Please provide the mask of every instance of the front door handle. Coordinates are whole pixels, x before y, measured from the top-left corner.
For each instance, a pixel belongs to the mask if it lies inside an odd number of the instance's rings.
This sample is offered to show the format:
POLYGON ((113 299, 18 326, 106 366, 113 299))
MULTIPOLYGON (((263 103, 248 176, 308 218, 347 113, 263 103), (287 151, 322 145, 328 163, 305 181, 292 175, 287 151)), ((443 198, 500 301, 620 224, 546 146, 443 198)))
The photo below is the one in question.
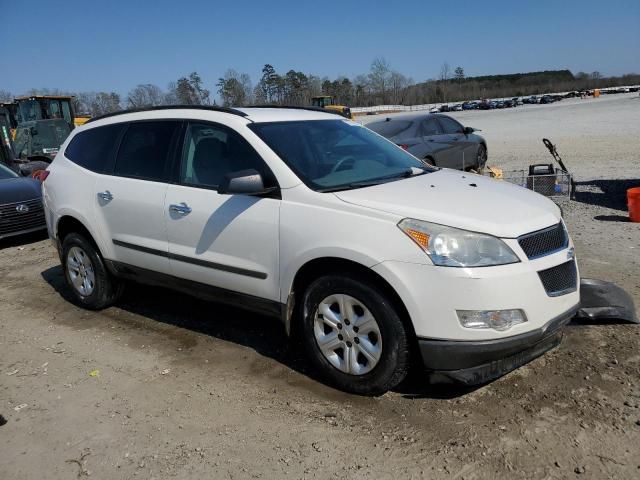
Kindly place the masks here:
POLYGON ((113 196, 110 191, 107 190, 103 192, 100 192, 97 194, 100 199, 106 202, 112 201, 114 197, 113 196))
POLYGON ((179 204, 171 204, 169 208, 170 212, 179 214, 180 215, 184 215, 182 216, 189 214, 193 210, 185 203, 183 202, 179 204))

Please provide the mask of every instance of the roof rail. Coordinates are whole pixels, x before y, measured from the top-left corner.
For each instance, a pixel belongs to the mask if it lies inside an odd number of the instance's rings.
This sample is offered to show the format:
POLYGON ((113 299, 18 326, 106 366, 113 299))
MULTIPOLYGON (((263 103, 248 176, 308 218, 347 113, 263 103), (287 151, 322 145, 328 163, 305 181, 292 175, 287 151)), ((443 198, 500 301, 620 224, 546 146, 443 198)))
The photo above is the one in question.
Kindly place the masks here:
POLYGON ((308 106, 298 106, 276 105, 249 105, 251 106, 241 107, 242 108, 261 108, 265 109, 268 108, 285 109, 289 109, 306 110, 319 112, 333 114, 340 116, 343 116, 339 112, 326 109, 318 107, 308 106))
POLYGON ((157 106, 138 108, 122 110, 105 114, 89 119, 85 124, 106 118, 131 113, 135 113, 151 111, 164 110, 187 109, 192 109, 214 111, 237 115, 245 118, 247 114, 239 110, 232 108, 215 106, 199 105, 165 105, 161 106, 157 106))

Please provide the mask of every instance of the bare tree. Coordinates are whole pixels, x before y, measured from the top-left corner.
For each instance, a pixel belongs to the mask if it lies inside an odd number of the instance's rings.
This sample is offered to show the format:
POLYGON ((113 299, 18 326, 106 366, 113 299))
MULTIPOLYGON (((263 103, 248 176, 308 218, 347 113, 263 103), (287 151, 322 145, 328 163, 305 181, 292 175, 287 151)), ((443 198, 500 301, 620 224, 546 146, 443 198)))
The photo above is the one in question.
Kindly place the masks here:
POLYGON ((96 93, 90 93, 89 96, 93 98, 90 99, 90 114, 93 116, 101 115, 121 110, 120 97, 116 92, 98 92, 96 93))
POLYGON ((447 102, 447 83, 451 76, 451 68, 449 64, 445 61, 441 66, 439 79, 441 83, 442 94, 443 102, 447 102))
POLYGON ((371 65, 369 76, 370 83, 374 93, 380 95, 380 99, 383 104, 387 102, 387 90, 390 79, 391 72, 389 64, 384 58, 380 57, 374 59, 371 65))
POLYGON ((165 96, 161 89, 157 86, 152 84, 140 84, 130 91, 127 97, 128 106, 132 108, 138 108, 162 105, 165 99, 165 96))
POLYGON ((404 103, 407 87, 413 82, 403 75, 398 72, 392 71, 390 77, 391 100, 393 104, 402 104, 404 103))
POLYGON ((4 103, 8 103, 12 101, 14 97, 14 95, 10 92, 6 90, 0 90, 0 102, 4 103))
POLYGON ((167 91, 164 96, 163 103, 166 105, 175 105, 179 103, 176 92, 177 88, 176 82, 171 81, 167 87, 167 91))

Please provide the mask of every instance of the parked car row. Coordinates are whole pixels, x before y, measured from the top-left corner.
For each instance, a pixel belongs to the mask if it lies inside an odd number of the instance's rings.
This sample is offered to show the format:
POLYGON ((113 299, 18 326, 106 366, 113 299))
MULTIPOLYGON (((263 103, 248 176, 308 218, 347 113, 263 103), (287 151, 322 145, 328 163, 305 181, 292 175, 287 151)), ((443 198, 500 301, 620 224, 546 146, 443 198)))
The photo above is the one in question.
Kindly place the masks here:
MULTIPOLYGON (((479 101, 469 101, 457 104, 444 104, 438 107, 432 107, 429 111, 433 113, 469 110, 474 110, 478 109, 483 110, 510 108, 525 104, 547 104, 556 102, 566 98, 570 98, 580 96, 581 92, 569 92, 565 94, 556 94, 534 95, 522 97, 516 97, 504 99, 486 99, 479 101)), ((621 89, 613 90, 605 93, 620 93, 621 89)), ((624 91, 630 91, 629 88, 624 91)))

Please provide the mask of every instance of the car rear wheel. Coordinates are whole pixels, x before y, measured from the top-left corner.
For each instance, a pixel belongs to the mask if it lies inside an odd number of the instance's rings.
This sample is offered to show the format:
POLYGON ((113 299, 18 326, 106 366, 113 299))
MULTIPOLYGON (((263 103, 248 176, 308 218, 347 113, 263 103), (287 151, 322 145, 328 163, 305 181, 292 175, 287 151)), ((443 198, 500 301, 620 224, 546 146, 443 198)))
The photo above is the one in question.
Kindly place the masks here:
POLYGON ((476 170, 477 173, 481 174, 484 170, 487 160, 487 151, 486 147, 482 144, 481 143, 478 147, 476 165, 477 165, 476 170))
POLYGON ((111 305, 122 295, 123 285, 108 272, 101 256, 96 247, 83 236, 77 233, 71 233, 64 238, 62 246, 62 260, 65 279, 71 291, 73 300, 80 306, 93 310, 103 309, 111 305))
POLYGON ((302 307, 302 334, 306 352, 313 365, 328 382, 344 391, 364 395, 379 395, 397 386, 406 376, 409 366, 409 343, 404 325, 390 300, 371 283, 346 276, 331 276, 322 277, 313 282, 306 290, 302 307))

